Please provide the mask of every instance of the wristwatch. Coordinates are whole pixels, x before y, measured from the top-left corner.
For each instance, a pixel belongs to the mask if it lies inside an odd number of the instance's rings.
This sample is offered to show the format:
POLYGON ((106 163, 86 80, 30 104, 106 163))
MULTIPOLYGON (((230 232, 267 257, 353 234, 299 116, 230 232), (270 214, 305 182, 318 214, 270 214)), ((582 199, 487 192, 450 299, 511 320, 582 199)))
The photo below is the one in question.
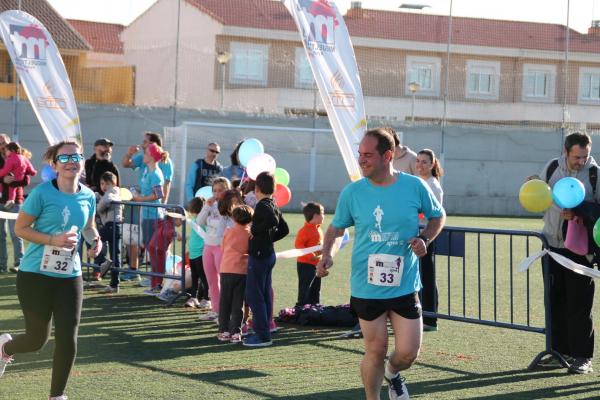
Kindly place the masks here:
POLYGON ((429 238, 422 234, 419 234, 417 237, 423 240, 426 246, 429 244, 430 240, 429 238))

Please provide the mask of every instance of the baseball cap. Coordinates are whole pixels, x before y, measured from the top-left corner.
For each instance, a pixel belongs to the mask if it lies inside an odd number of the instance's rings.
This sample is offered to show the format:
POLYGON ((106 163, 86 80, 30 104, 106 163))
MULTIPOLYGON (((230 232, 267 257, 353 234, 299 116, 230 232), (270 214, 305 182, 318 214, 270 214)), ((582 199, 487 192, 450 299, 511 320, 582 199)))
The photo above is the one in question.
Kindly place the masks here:
POLYGON ((102 138, 95 141, 94 146, 113 146, 113 142, 107 138, 102 138))

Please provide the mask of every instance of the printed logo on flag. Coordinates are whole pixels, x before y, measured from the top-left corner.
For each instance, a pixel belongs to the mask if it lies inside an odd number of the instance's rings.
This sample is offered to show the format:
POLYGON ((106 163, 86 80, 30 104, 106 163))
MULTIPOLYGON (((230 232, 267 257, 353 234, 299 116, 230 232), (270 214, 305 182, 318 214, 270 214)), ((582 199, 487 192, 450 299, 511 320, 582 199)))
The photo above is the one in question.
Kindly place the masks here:
POLYGON ((356 104, 356 98, 354 93, 348 93, 344 91, 346 85, 343 74, 339 70, 330 78, 330 84, 334 91, 329 92, 331 103, 333 107, 344 108, 350 108, 354 109, 356 104))
POLYGON ((335 52, 335 29, 339 24, 335 7, 329 0, 299 0, 297 4, 299 9, 306 20, 310 30, 302 32, 306 44, 306 48, 315 53, 326 52, 335 52))
POLYGON ((30 68, 46 65, 46 49, 49 45, 44 31, 35 25, 30 25, 24 26, 10 24, 10 37, 18 57, 17 64, 23 67, 30 68))

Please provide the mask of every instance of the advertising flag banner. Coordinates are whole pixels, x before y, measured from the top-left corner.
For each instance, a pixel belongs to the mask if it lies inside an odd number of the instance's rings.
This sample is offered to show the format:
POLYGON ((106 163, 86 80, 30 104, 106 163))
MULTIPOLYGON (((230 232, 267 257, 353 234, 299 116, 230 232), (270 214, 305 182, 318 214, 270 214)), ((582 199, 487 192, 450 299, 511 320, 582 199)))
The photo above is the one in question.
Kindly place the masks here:
POLYGON ((334 2, 327 0, 282 0, 297 25, 308 59, 338 145, 351 181, 356 181, 362 176, 357 162, 358 146, 366 129, 366 121, 362 89, 355 56, 346 25, 334 2))
POLYGON ((80 123, 72 88, 62 59, 55 43, 46 28, 34 17, 22 11, 10 10, 0 14, 0 35, 7 49, 33 109, 50 144, 54 144, 67 138, 76 138, 81 141, 80 123))

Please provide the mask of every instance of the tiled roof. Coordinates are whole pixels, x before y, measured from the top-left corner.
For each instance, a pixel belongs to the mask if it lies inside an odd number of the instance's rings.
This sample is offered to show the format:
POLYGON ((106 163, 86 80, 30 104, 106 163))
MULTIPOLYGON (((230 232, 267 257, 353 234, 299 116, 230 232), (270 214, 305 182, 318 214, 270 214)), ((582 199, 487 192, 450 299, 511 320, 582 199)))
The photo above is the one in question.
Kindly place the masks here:
MULTIPOLYGON (((452 17, 452 44, 559 51, 565 51, 566 34, 565 26, 557 24, 525 22, 461 17, 452 17)), ((366 9, 350 9, 344 18, 351 36, 435 43, 446 43, 448 34, 448 17, 428 14, 366 9)), ((185 0, 224 25, 244 27, 293 31, 296 27, 284 4, 277 0, 185 0)), ((570 51, 600 52, 600 36, 583 34, 570 29, 570 51)))
MULTIPOLYGON (((48 29, 59 49, 89 50, 89 46, 83 38, 44 0, 21 0, 21 9, 36 18, 48 29)), ((18 9, 19 0, 0 0, 0 12, 18 9)))
POLYGON ((123 52, 123 46, 119 36, 125 27, 123 25, 79 20, 73 20, 69 19, 68 21, 85 39, 91 46, 94 52, 122 54, 123 52))

